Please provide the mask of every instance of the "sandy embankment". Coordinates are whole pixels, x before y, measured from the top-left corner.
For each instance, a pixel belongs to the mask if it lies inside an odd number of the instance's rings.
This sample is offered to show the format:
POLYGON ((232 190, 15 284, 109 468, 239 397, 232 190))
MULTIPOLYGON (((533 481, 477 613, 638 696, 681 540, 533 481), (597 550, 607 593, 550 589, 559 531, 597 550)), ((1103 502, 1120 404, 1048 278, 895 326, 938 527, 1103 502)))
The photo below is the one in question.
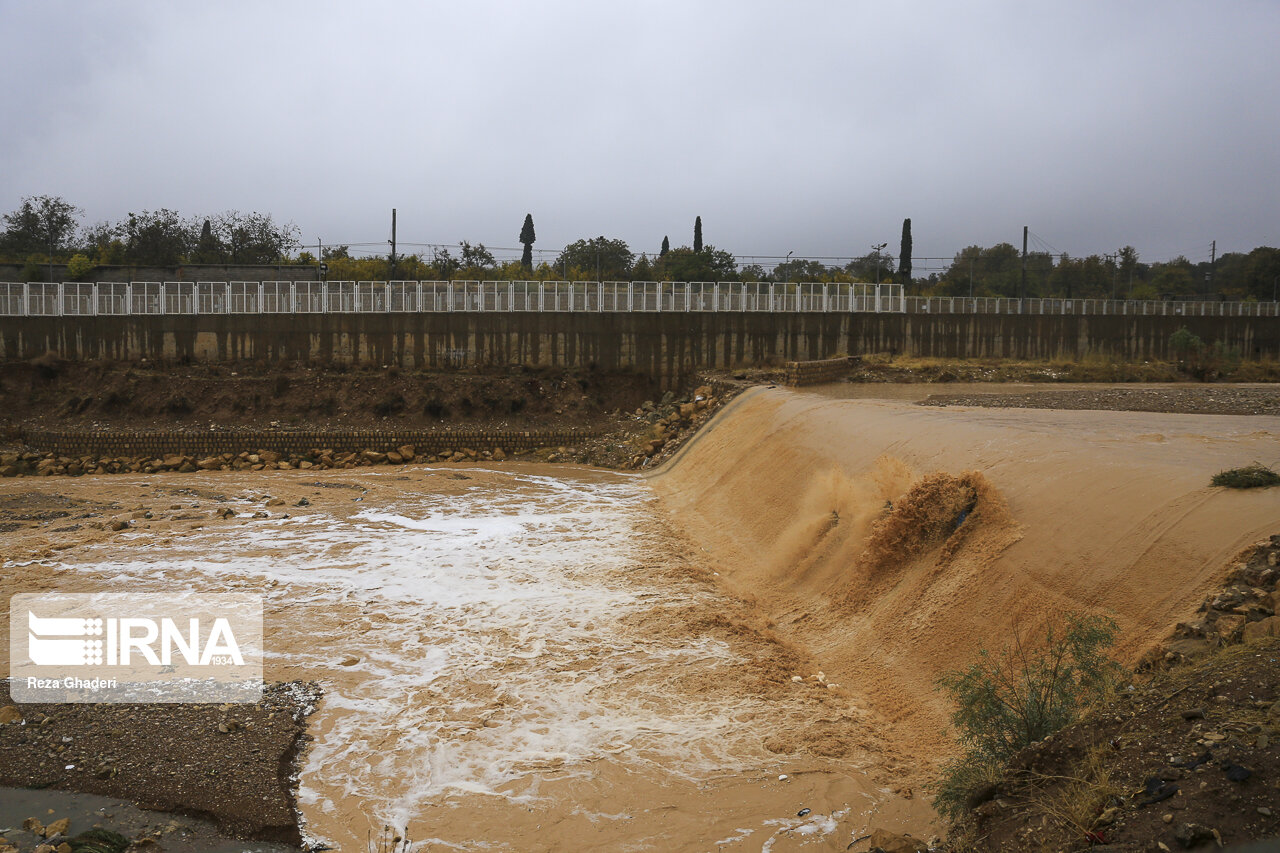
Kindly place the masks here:
POLYGON ((1233 492, 1207 486, 1213 472, 1251 462, 1276 463, 1280 418, 1089 411, 929 408, 896 402, 830 399, 777 389, 760 389, 741 396, 650 481, 674 521, 707 551, 736 595, 755 600, 784 636, 810 651, 831 678, 845 685, 881 719, 886 737, 909 766, 936 760, 948 750, 947 707, 932 685, 940 671, 967 663, 979 647, 997 648, 1018 628, 1036 631, 1048 619, 1071 609, 1111 613, 1122 627, 1121 656, 1133 662, 1178 619, 1194 609, 1241 548, 1280 529, 1280 490, 1233 492), (977 485, 977 506, 952 539, 922 542, 919 532, 941 516, 953 519, 974 495, 965 486, 977 485), (903 497, 933 471, 953 475, 933 482, 933 493, 903 497))

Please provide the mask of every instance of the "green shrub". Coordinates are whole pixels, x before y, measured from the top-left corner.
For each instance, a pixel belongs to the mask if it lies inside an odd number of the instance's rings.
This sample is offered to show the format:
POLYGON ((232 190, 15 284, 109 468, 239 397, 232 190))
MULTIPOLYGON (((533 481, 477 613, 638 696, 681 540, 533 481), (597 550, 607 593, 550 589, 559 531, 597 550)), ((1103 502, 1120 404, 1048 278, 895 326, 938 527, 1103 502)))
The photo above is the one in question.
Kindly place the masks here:
POLYGON ((20 277, 23 282, 36 282, 43 281, 47 278, 48 266, 47 267, 48 259, 42 255, 32 254, 27 257, 24 267, 20 273, 20 277))
POLYGON ((86 255, 77 253, 70 258, 67 264, 66 271, 69 280, 76 281, 82 280, 87 274, 93 270, 95 265, 86 255))
POLYGON ((1267 467, 1256 463, 1249 466, 1221 471, 1213 476, 1211 485, 1242 489, 1246 488, 1267 487, 1280 484, 1280 475, 1267 467))
POLYGON ((1109 617, 1068 614, 1060 624, 1048 628, 1042 645, 1034 647, 1018 632, 1011 643, 994 656, 982 648, 977 661, 964 670, 951 670, 938 678, 938 685, 947 691, 956 708, 951 717, 964 751, 962 756, 945 767, 940 781, 935 786, 935 808, 952 820, 962 815, 968 795, 983 783, 995 779, 1006 762, 1020 750, 1075 721, 1083 709, 1097 702, 1122 670, 1105 652, 1114 644, 1119 629, 1109 617))

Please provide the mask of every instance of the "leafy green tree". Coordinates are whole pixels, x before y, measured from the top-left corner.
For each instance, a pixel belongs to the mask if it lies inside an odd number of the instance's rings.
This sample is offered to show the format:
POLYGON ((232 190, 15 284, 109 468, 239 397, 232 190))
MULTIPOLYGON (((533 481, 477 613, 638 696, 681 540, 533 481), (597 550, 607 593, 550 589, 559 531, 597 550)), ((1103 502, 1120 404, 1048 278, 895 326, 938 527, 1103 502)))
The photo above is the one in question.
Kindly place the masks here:
POLYGON ((600 236, 596 238, 578 240, 564 248, 558 257, 555 266, 562 270, 572 271, 577 270, 579 275, 589 276, 591 280, 622 280, 630 277, 634 256, 627 244, 619 239, 610 239, 600 236))
MULTIPOLYGON (((1081 259, 1073 259, 1064 253, 1048 275, 1047 295, 1069 299, 1076 298, 1109 298, 1113 286, 1118 276, 1118 270, 1111 260, 1094 255, 1081 259)), ((1032 268, 1033 261, 1029 254, 1028 266, 1032 268)))
POLYGON ((1060 624, 1048 626, 1043 643, 1033 645, 1021 632, 1015 632, 1012 643, 995 655, 982 648, 977 661, 966 669, 947 671, 936 682, 948 693, 955 707, 952 717, 964 754, 945 767, 934 806, 949 817, 956 818, 975 783, 987 778, 1022 749, 1075 721, 1083 710, 1100 699, 1122 670, 1107 654, 1119 633, 1115 621, 1107 617, 1068 614, 1060 624))
POLYGON ((1263 301, 1275 301, 1280 295, 1280 249, 1263 246, 1254 249, 1249 253, 1244 271, 1243 289, 1247 297, 1263 301))
POLYGON ((200 235, 198 239, 193 257, 194 262, 208 264, 224 262, 228 259, 220 240, 214 235, 211 220, 206 218, 203 223, 200 235))
POLYGON ((532 247, 536 239, 534 225, 531 214, 526 215, 519 237, 519 241, 523 244, 523 252, 521 262, 526 269, 532 270, 532 247))
POLYGON ((670 244, 668 236, 663 236, 659 258, 665 258, 670 250, 670 244))
POLYGON ((482 243, 472 244, 464 240, 459 243, 461 256, 460 264, 470 277, 479 277, 484 273, 496 267, 496 261, 493 255, 482 243))
POLYGON ((702 222, 700 216, 697 216, 695 220, 693 243, 693 252, 698 253, 703 252, 703 243, 702 222))
POLYGON ((830 275, 830 269, 819 261, 803 259, 794 259, 785 261, 776 266, 773 273, 774 280, 781 282, 814 282, 821 281, 830 275))
POLYGON ((944 278, 949 284, 947 295, 968 295, 970 287, 971 275, 974 296, 989 296, 1016 297, 1020 281, 1021 257, 1019 250, 1007 242, 987 248, 976 246, 967 247, 956 255, 944 278))
POLYGON ((84 228, 80 241, 84 251, 98 265, 111 265, 124 264, 126 257, 126 250, 119 226, 106 222, 100 222, 84 228))
POLYGON ((251 212, 228 211, 216 217, 212 222, 211 235, 215 237, 227 262, 238 264, 268 264, 275 263, 298 246, 298 227, 292 223, 277 225, 270 214, 251 212))
POLYGON ((661 263, 662 279, 669 281, 728 281, 737 279, 736 259, 729 252, 717 249, 713 246, 707 246, 700 252, 683 246, 669 251, 661 263))
POLYGON ((35 196, 23 198, 17 210, 4 215, 5 230, 0 236, 0 252, 11 258, 23 257, 36 252, 47 253, 51 260, 70 239, 77 229, 79 216, 83 213, 81 209, 59 197, 53 196, 35 196))
POLYGON ((892 257, 882 250, 878 249, 846 264, 844 269, 855 281, 869 282, 884 281, 893 274, 895 265, 892 257))
POLYGON ((1151 285, 1161 298, 1184 297, 1194 294, 1196 287, 1195 266, 1184 257, 1179 256, 1168 262, 1151 264, 1151 285))
POLYGON ((912 249, 911 218, 906 218, 903 223, 900 248, 899 271, 902 283, 906 285, 910 285, 912 268, 911 257, 912 249))
POLYGON ((642 253, 640 257, 633 266, 631 273, 633 279, 639 281, 648 281, 652 279, 654 275, 653 266, 645 254, 642 253))
POLYGON ((131 212, 119 228, 124 237, 126 263, 153 266, 173 266, 183 262, 193 249, 196 239, 194 227, 182 219, 176 211, 162 208, 156 211, 144 211, 136 214, 131 212))
POLYGON ((451 279, 453 275, 459 268, 459 262, 446 247, 435 247, 433 251, 431 265, 435 272, 436 279, 442 281, 451 279))

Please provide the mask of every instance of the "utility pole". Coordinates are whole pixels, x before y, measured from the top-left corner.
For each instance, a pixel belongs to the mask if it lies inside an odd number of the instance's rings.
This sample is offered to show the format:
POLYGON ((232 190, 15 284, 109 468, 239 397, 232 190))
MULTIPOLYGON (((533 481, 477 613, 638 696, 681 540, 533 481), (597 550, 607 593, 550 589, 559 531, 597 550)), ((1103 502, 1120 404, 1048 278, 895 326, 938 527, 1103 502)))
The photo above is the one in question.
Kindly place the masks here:
POLYGON ((397 217, 397 212, 394 207, 392 210, 392 228, 390 244, 391 246, 389 279, 393 279, 395 275, 396 257, 396 239, 397 217))
POLYGON ((974 263, 974 258, 971 253, 969 260, 969 295, 971 299, 973 297, 974 285, 973 273, 974 263))
POLYGON ((1208 290, 1208 295, 1211 295, 1213 291, 1213 273, 1216 260, 1216 239, 1211 242, 1211 258, 1209 271, 1206 275, 1206 279, 1208 290))
POLYGON ((1024 225, 1022 245, 1022 256, 1019 300, 1026 298, 1026 273, 1027 255, 1028 235, 1029 227, 1024 225))

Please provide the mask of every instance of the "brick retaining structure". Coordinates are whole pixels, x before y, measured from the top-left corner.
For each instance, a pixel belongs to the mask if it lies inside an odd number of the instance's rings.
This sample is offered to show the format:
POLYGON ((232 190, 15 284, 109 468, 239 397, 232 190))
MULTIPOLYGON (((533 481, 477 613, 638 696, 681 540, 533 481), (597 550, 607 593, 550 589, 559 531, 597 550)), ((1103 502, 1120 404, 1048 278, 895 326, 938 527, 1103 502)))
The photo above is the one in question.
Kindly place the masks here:
POLYGON ((217 431, 102 432, 62 430, 26 430, 22 437, 23 442, 41 452, 68 457, 96 456, 113 458, 156 457, 183 455, 196 457, 264 450, 289 455, 305 456, 317 449, 327 449, 338 453, 359 452, 367 449, 381 452, 412 444, 418 456, 435 455, 447 450, 471 449, 480 452, 500 448, 506 453, 519 453, 545 447, 569 446, 601 434, 600 430, 418 430, 217 431))
POLYGON ((860 359, 856 356, 821 360, 797 362, 786 362, 785 367, 786 385, 795 387, 837 381, 847 377, 851 369, 860 359))

